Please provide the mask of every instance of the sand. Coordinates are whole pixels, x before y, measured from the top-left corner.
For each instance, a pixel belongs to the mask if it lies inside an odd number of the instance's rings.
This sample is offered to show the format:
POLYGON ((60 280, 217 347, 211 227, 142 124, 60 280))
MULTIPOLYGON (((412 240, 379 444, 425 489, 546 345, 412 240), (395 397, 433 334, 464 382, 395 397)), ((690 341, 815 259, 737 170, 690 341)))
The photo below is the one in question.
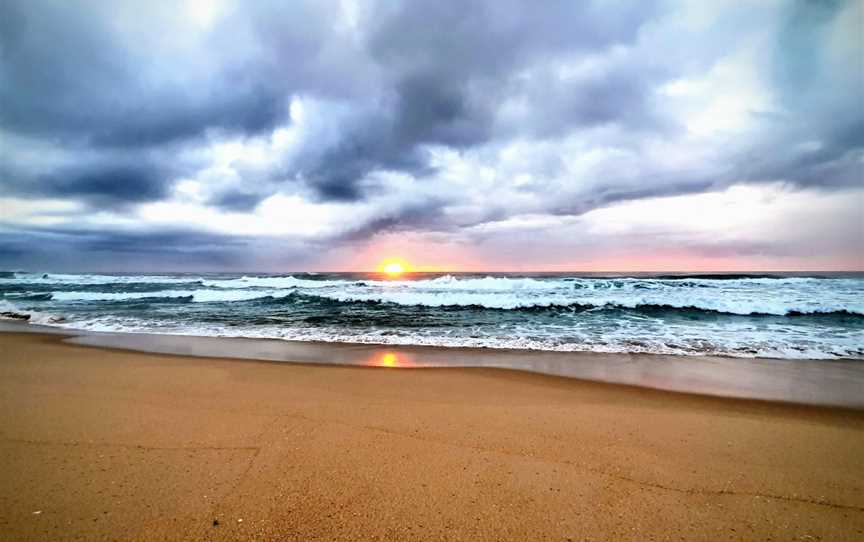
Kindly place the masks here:
POLYGON ((0 540, 250 540, 859 540, 864 539, 864 412, 706 397, 495 369, 396 369, 286 364, 118 351, 62 343, 63 336, 0 333, 0 540))

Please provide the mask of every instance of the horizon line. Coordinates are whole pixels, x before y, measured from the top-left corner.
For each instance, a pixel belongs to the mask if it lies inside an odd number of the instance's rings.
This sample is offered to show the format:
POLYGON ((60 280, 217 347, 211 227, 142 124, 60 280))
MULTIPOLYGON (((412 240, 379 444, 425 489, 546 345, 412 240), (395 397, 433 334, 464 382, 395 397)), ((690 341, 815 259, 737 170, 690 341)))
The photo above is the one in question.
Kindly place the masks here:
MULTIPOLYGON (((715 274, 732 275, 736 274, 819 273, 864 273, 864 268, 858 269, 782 269, 760 270, 756 269, 740 270, 618 270, 611 269, 597 270, 515 270, 468 269, 458 270, 449 269, 437 270, 415 270, 403 271, 402 275, 419 274, 457 274, 480 273, 510 274, 523 273, 539 273, 562 274, 566 273, 601 274, 607 273, 662 274, 715 274)), ((387 274, 379 270, 375 269, 340 270, 286 270, 282 271, 264 270, 182 270, 170 269, 154 271, 118 270, 105 271, 89 270, 66 270, 60 271, 54 270, 0 269, 0 272, 17 273, 100 274, 127 274, 131 273, 150 274, 199 274, 212 273, 235 274, 289 274, 300 273, 335 274, 364 273, 387 274)))

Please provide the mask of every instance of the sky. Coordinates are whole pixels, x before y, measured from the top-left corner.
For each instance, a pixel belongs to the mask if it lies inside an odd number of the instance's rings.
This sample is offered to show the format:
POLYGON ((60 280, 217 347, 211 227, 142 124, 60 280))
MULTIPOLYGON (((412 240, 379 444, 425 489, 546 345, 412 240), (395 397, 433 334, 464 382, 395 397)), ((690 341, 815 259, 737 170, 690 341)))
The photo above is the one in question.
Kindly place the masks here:
POLYGON ((0 269, 71 271, 269 271, 373 269, 383 258, 399 256, 418 270, 561 271, 864 270, 864 2, 820 1, 472 1, 114 1, 6 0, 0 4, 0 269))

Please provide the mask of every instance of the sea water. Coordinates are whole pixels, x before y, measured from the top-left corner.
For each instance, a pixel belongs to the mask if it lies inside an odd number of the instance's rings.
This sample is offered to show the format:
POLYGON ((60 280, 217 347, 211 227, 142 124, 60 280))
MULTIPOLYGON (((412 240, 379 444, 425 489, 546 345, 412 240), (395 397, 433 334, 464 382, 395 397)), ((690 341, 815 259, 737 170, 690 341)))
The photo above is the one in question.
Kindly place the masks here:
POLYGON ((31 322, 86 330, 277 338, 306 341, 581 351, 826 359, 847 358, 864 359, 864 275, 855 273, 696 275, 674 274, 603 275, 591 274, 448 274, 414 273, 395 279, 372 273, 214 274, 72 274, 5 272, 0 275, 0 311, 8 318, 26 318, 31 322))

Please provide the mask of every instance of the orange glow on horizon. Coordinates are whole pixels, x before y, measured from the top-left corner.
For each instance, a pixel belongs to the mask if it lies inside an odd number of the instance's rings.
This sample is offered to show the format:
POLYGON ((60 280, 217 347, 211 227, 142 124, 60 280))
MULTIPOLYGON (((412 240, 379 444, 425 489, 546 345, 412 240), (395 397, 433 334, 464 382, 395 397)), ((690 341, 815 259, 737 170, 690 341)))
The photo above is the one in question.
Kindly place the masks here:
POLYGON ((481 244, 473 245, 446 241, 410 233, 382 234, 360 246, 335 252, 330 259, 320 265, 319 271, 375 272, 388 279, 382 267, 384 256, 397 255, 400 263, 411 262, 403 274, 432 272, 437 273, 464 272, 486 273, 499 272, 620 273, 639 272, 654 273, 679 272, 685 273, 706 272, 713 273, 799 271, 862 271, 861 255, 837 256, 827 253, 823 256, 778 256, 755 254, 744 256, 736 254, 696 254, 682 247, 669 246, 661 250, 636 247, 620 247, 612 246, 581 252, 578 256, 561 244, 551 245, 547 248, 520 246, 520 250, 494 250, 481 244))

